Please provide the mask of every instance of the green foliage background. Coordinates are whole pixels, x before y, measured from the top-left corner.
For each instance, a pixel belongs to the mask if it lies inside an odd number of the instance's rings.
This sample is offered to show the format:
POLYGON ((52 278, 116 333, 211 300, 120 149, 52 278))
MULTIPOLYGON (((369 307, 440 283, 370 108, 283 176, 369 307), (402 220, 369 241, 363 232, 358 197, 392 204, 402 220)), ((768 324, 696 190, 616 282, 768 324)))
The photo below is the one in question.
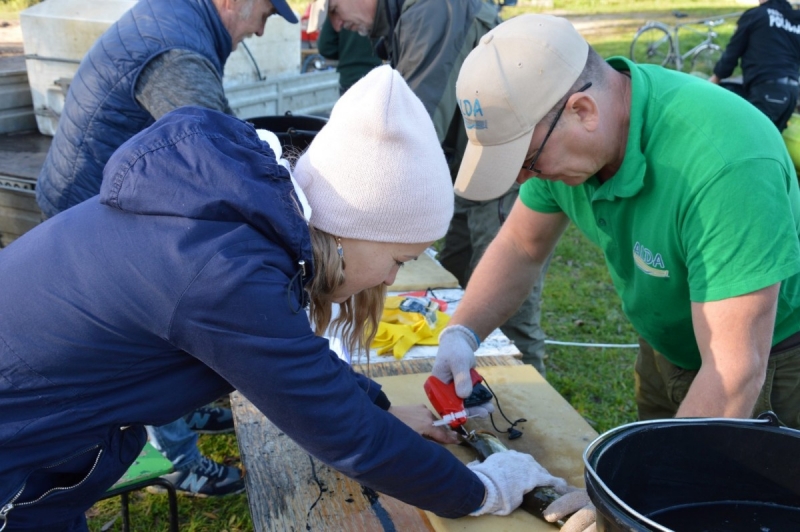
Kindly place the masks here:
POLYGON ((16 13, 31 6, 39 3, 44 0, 0 0, 0 12, 11 13, 15 14, 16 13))

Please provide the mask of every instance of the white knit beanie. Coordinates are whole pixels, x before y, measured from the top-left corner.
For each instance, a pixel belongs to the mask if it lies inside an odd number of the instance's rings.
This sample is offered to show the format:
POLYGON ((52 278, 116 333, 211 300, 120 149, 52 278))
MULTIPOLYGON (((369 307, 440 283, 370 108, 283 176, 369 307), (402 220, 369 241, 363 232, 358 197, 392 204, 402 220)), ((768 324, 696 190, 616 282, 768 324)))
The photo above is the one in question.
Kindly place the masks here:
POLYGON ((294 176, 305 193, 312 210, 310 222, 316 227, 335 236, 380 242, 403 243, 420 243, 437 240, 445 235, 453 213, 454 199, 451 177, 432 122, 422 103, 413 93, 400 75, 388 65, 376 68, 351 87, 334 106, 329 121, 319 132, 295 166, 294 176))

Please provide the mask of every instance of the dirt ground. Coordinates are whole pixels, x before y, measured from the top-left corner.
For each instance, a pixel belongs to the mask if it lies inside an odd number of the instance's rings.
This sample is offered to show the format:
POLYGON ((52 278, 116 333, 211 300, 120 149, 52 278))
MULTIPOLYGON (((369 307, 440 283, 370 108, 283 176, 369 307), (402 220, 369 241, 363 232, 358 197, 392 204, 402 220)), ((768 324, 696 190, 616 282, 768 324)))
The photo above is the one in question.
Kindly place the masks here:
MULTIPOLYGON (((614 14, 608 15, 573 16, 569 18, 580 32, 587 37, 591 35, 600 35, 619 31, 621 27, 628 26, 634 29, 641 25, 647 15, 631 13, 623 15, 614 14)), ((18 21, 10 20, 8 21, 0 21, 0 58, 23 54, 22 35, 18 21)))
POLYGON ((623 14, 599 14, 579 16, 567 16, 579 33, 588 39, 592 37, 600 37, 606 35, 619 33, 627 30, 634 31, 653 15, 647 13, 627 13, 623 14))

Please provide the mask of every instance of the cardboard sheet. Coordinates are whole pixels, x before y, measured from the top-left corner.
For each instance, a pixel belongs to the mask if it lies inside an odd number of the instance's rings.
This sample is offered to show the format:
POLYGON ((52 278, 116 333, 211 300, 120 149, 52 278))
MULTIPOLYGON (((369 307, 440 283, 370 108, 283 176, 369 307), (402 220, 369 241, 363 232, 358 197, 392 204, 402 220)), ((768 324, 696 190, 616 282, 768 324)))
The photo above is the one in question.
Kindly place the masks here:
MULTIPOLYGON (((554 475, 563 477, 572 485, 584 487, 582 453, 598 434, 588 424, 541 376, 531 365, 478 368, 499 399, 503 411, 512 420, 522 417, 529 421, 517 426, 524 432, 523 436, 515 440, 508 440, 504 435, 500 435, 502 441, 507 447, 531 454, 554 475)), ((425 512, 435 531, 498 531, 555 532, 557 528, 521 510, 517 510, 507 517, 487 516, 454 520, 445 519, 425 512)), ((427 374, 418 374, 376 378, 394 404, 427 402, 422 389, 427 374)), ((469 450, 459 446, 449 446, 452 452, 466 463, 475 459, 469 450)), ((470 428, 482 428, 493 431, 490 422, 481 420, 473 421, 470 428)), ((495 422, 500 429, 507 425, 499 415, 494 414, 495 422)))

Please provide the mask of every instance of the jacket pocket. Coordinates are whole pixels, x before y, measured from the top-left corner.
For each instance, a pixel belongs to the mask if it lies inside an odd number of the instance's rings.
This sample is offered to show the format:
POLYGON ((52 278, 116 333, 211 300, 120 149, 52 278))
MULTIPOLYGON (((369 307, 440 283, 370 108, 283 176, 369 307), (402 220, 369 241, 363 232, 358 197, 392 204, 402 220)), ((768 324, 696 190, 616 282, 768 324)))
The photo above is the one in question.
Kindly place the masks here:
POLYGON ((53 494, 70 492, 79 489, 91 476, 96 469, 104 453, 104 449, 99 443, 88 448, 75 453, 60 461, 38 468, 30 474, 8 502, 4 503, 0 511, 0 531, 4 528, 9 520, 13 520, 15 513, 21 512, 40 504, 53 494))
POLYGON ((78 517, 95 503, 111 485, 120 478, 137 457, 146 440, 146 432, 142 426, 137 425, 124 430, 117 428, 112 429, 108 439, 69 455, 64 459, 33 470, 11 498, 0 507, 0 531, 6 522, 13 522, 15 515, 23 522, 40 524, 41 529, 46 529, 50 524, 64 522, 78 517))

